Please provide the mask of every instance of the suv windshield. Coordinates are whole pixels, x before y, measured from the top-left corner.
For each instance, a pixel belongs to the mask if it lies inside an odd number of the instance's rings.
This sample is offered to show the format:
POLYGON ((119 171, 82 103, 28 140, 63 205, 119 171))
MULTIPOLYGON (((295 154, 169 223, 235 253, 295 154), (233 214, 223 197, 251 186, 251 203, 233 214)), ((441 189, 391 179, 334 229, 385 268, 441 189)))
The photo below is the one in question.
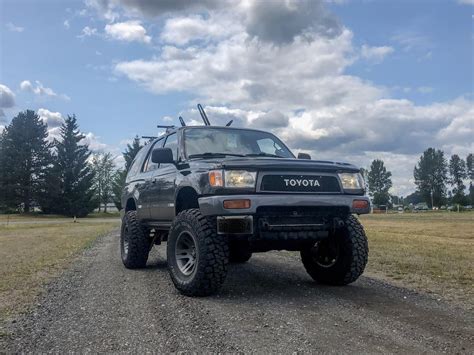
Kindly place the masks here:
POLYGON ((285 158, 294 158, 294 156, 288 148, 276 137, 269 133, 257 131, 227 128, 223 129, 219 128, 210 128, 204 127, 202 128, 196 128, 186 129, 184 133, 184 142, 186 154, 188 158, 226 155, 233 156, 263 156, 285 158))

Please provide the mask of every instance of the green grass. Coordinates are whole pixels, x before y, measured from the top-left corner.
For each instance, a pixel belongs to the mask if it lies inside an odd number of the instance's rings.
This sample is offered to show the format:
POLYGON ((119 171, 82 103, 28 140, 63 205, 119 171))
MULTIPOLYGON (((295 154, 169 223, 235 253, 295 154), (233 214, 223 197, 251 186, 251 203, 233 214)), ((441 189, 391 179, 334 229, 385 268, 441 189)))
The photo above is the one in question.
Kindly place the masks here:
POLYGON ((440 295, 444 298, 462 302, 474 307, 474 213, 405 213, 403 214, 393 214, 367 215, 360 218, 368 234, 370 252, 367 274, 388 279, 395 283, 440 295))
POLYGON ((72 261, 77 253, 92 244, 99 236, 119 227, 119 222, 114 219, 104 222, 97 222, 82 220, 77 223, 68 222, 63 218, 49 217, 48 223, 35 224, 37 217, 16 216, 15 220, 23 223, 6 225, 2 220, 0 224, 0 322, 26 309, 41 291, 44 284, 57 275, 72 261))

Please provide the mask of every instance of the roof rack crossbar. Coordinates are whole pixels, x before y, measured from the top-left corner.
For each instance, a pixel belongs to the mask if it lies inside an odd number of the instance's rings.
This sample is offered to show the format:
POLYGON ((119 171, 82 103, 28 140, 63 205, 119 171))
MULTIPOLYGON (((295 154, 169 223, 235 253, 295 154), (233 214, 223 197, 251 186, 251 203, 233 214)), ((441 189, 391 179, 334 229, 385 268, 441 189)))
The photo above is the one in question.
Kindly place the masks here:
POLYGON ((197 106, 200 114, 206 126, 210 126, 211 125, 209 120, 201 104, 198 104, 197 106))

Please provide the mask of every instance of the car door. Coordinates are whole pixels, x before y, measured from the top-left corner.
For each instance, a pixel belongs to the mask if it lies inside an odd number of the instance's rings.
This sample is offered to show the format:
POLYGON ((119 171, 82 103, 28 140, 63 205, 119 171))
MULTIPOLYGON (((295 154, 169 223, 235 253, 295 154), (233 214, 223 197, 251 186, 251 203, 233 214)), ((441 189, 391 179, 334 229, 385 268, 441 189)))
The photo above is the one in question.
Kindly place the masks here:
POLYGON ((151 153, 153 149, 157 148, 161 148, 164 142, 164 136, 163 138, 154 142, 152 147, 148 151, 142 169, 141 176, 143 181, 143 185, 141 189, 140 200, 141 206, 142 204, 143 215, 146 215, 148 219, 152 218, 151 213, 153 203, 156 198, 155 194, 156 194, 155 187, 156 183, 154 180, 154 175, 159 168, 159 164, 151 162, 151 153))
MULTIPOLYGON (((143 208, 144 198, 146 198, 146 193, 145 193, 147 181, 146 180, 146 176, 143 174, 142 167, 148 151, 148 147, 145 147, 140 150, 132 163, 127 175, 124 193, 125 198, 133 197, 135 199, 137 206, 137 213, 139 219, 147 219, 150 217, 149 213, 149 209, 143 208)), ((126 201, 121 201, 124 203, 126 201)))
MULTIPOLYGON (((155 220, 166 221, 171 221, 174 219, 175 211, 175 200, 176 181, 177 169, 175 164, 160 164, 159 168, 155 170, 152 180, 154 192, 152 195, 153 200, 151 204, 151 218, 155 220)), ((173 133, 166 137, 166 140, 163 147, 172 149, 174 161, 177 161, 178 153, 178 147, 177 134, 173 133)))

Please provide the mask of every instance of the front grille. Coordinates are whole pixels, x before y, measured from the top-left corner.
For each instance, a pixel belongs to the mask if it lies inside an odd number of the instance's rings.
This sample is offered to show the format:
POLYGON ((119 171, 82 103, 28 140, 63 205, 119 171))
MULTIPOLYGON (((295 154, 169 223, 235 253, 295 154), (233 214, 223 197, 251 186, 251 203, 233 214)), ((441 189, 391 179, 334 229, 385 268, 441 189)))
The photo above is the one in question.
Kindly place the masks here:
POLYGON ((335 176, 321 175, 293 175, 280 174, 276 175, 267 175, 263 176, 260 187, 260 191, 267 192, 289 192, 308 193, 340 193, 341 191, 339 183, 335 176))

